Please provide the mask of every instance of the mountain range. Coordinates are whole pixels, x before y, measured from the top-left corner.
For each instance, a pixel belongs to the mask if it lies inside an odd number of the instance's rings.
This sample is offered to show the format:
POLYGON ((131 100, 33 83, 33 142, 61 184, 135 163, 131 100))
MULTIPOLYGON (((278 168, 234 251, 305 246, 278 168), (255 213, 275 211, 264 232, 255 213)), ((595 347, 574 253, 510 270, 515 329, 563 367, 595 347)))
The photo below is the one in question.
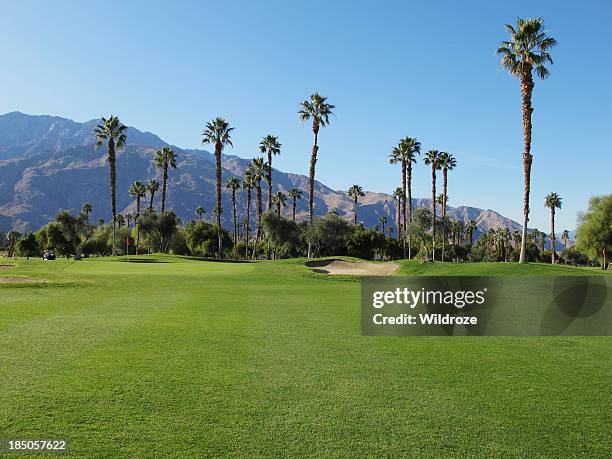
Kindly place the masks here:
MULTIPOLYGON (((36 116, 16 112, 0 115, 0 230, 16 229, 22 232, 35 230, 51 220, 59 209, 78 211, 86 201, 93 205, 92 220, 110 219, 109 175, 105 149, 95 149, 95 142, 92 132, 99 119, 81 123, 55 116, 42 115, 36 116)), ((177 169, 169 172, 167 207, 173 209, 184 221, 195 217, 194 209, 199 206, 204 208, 208 219, 213 219, 215 175, 214 156, 206 150, 184 149, 170 145, 178 155, 177 169)), ((169 145, 155 134, 130 127, 127 132, 127 145, 117 156, 117 208, 122 213, 135 211, 135 201, 127 192, 133 181, 156 178, 161 182, 161 172, 152 164, 156 149, 169 145)), ((520 224, 494 211, 465 206, 448 207, 447 214, 450 218, 464 221, 473 220, 477 223, 475 237, 491 228, 507 227, 512 231, 522 228, 520 224)), ((367 192, 358 205, 358 219, 369 227, 377 225, 380 216, 386 216, 390 226, 396 227, 396 202, 391 195, 375 192, 367 192)), ((315 214, 320 215, 333 210, 343 217, 352 218, 353 202, 344 191, 335 190, 317 181, 315 187, 315 214)), ((297 202, 297 219, 305 219, 307 214, 308 176, 273 169, 273 190, 286 192, 293 187, 303 190, 304 198, 297 202)), ((232 155, 224 155, 222 159, 223 181, 232 176, 242 177, 251 160, 232 155)), ((431 207, 431 199, 413 199, 413 207, 431 207)), ((228 190, 223 191, 223 209, 231 209, 231 196, 228 190)), ((231 212, 227 211, 223 214, 223 226, 231 228, 231 212)), ((239 216, 245 212, 245 200, 242 196, 237 202, 239 216)), ((263 184, 264 204, 268 186, 263 184)), ((291 208, 289 204, 284 211, 288 216, 291 208)), ((158 208, 161 191, 156 198, 158 208)))

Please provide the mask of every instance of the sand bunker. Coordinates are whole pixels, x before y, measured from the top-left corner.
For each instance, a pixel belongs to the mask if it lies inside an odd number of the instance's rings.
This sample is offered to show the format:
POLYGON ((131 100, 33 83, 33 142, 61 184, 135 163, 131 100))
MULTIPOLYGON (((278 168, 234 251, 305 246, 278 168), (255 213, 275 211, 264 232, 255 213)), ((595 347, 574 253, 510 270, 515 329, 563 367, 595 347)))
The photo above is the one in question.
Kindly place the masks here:
POLYGON ((350 262, 335 259, 310 261, 304 264, 315 272, 336 275, 376 276, 389 276, 399 269, 399 265, 392 263, 379 263, 357 262, 350 262))
POLYGON ((0 284, 5 283, 20 283, 37 282, 36 280, 31 278, 25 277, 0 277, 0 284))

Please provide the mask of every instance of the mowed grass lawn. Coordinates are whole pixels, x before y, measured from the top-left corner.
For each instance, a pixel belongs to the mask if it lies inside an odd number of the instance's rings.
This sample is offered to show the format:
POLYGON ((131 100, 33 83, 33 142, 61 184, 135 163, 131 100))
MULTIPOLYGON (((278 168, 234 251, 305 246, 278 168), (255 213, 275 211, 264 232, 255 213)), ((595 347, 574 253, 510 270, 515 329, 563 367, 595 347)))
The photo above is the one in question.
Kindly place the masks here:
MULTIPOLYGON (((348 278, 332 278, 308 272, 301 260, 252 263, 221 263, 157 256, 129 263, 109 259, 49 262, 17 260, 17 268, 0 271, 0 276, 28 276, 47 280, 38 284, 0 284, 0 438, 69 438, 71 454, 82 456, 405 456, 611 456, 611 418, 612 339, 603 337, 502 338, 482 337, 360 337, 359 281, 348 278)), ((404 263, 402 274, 581 274, 598 272, 542 265, 488 264, 469 265, 404 263)))

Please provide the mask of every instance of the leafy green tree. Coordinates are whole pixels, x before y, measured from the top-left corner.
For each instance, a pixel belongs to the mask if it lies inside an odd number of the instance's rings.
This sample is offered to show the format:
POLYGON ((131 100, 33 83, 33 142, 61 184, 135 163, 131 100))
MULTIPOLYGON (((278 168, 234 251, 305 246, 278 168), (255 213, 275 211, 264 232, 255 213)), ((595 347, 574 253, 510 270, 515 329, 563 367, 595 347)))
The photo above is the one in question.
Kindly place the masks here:
POLYGON ((314 216, 314 192, 315 170, 319 146, 318 145, 318 135, 320 128, 329 124, 329 118, 333 113, 335 106, 327 102, 327 98, 317 93, 313 93, 309 99, 305 100, 300 103, 300 109, 298 113, 300 121, 305 122, 310 120, 312 123, 312 129, 314 137, 310 163, 309 180, 309 220, 312 224, 314 216))
POLYGON ((127 139, 126 135, 127 127, 122 124, 117 116, 112 115, 108 118, 101 117, 102 123, 97 125, 94 130, 94 134, 96 141, 95 147, 98 148, 106 142, 110 173, 111 201, 113 221, 113 232, 112 253, 113 257, 116 253, 116 219, 117 215, 116 208, 116 150, 124 148, 127 139))
POLYGON ((168 147, 164 147, 156 152, 154 159, 155 166, 162 169, 162 188, 161 213, 165 212, 167 190, 168 172, 169 168, 176 168, 178 155, 175 154, 173 150, 168 147))
POLYGON ((354 213, 353 224, 356 225, 357 223, 357 213, 358 199, 365 196, 363 189, 360 185, 355 184, 348 189, 347 195, 353 199, 353 209, 354 213))
POLYGON ((551 241, 551 263, 554 264, 555 262, 555 210, 562 208, 562 200, 557 193, 551 193, 546 196, 545 201, 545 207, 549 208, 551 212, 551 233, 550 237, 551 241))
POLYGON ((55 222, 58 224, 63 237, 70 247, 71 252, 74 256, 75 260, 80 260, 82 245, 88 238, 88 230, 86 218, 85 214, 81 214, 74 216, 68 211, 59 211, 55 218, 55 222))
POLYGON ((593 258, 601 260, 601 265, 604 270, 608 269, 608 254, 612 249, 612 194, 604 196, 596 197, 591 198, 588 211, 579 216, 579 225, 577 229, 576 240, 576 247, 593 258))
MULTIPOLYGON (((205 257, 218 257, 218 247, 217 240, 218 234, 216 225, 204 221, 196 222, 191 221, 185 226, 185 238, 186 244, 192 254, 199 255, 205 257)), ((229 250, 232 247, 230 235, 224 229, 222 232, 222 242, 225 249, 229 250)))
POLYGON ((21 256, 27 259, 39 255, 40 250, 37 239, 33 233, 28 233, 19 240, 18 245, 18 250, 21 256))
POLYGON ((22 234, 17 231, 13 230, 8 233, 6 237, 7 241, 7 256, 10 257, 14 257, 15 255, 16 250, 18 242, 21 238, 22 234))
POLYGON ((267 173, 266 178, 268 186, 268 196, 267 201, 268 207, 268 211, 272 209, 272 195, 273 191, 272 178, 272 161, 273 155, 280 155, 281 149, 281 145, 278 140, 278 137, 273 135, 268 135, 261 140, 259 148, 262 154, 267 154, 267 160, 268 158, 267 167, 267 173))
POLYGON ((301 199, 303 195, 303 192, 299 189, 294 187, 290 189, 288 193, 289 197, 292 201, 292 219, 295 223, 296 219, 296 212, 297 200, 301 199))
POLYGON ((267 238, 271 245, 275 259, 289 256, 291 257, 296 256, 298 252, 299 236, 299 230, 298 226, 294 221, 286 219, 276 213, 270 211, 262 214, 262 228, 267 238))
POLYGON ((222 182, 222 164, 221 166, 222 152, 226 146, 233 146, 231 139, 233 129, 225 119, 218 117, 207 123, 202 135, 202 143, 214 145, 215 151, 216 177, 216 213, 218 237, 218 255, 220 259, 223 257, 222 232, 221 220, 222 208, 221 192, 222 182))
POLYGON ((523 131, 524 137, 523 167, 524 171, 524 209, 521 250, 519 262, 523 264, 526 260, 527 228, 529 217, 530 174, 533 157, 531 153, 532 131, 532 94, 534 86, 533 71, 542 79, 546 79, 549 74, 546 64, 552 64, 553 60, 549 51, 558 43, 554 38, 547 36, 542 18, 530 19, 518 18, 516 26, 506 24, 506 29, 510 35, 510 40, 501 42, 497 52, 501 57, 501 65, 521 81, 523 131))
POLYGON ((331 212, 315 220, 313 225, 308 225, 305 231, 305 238, 311 248, 312 253, 321 256, 338 255, 342 255, 346 253, 346 244, 348 235, 350 234, 351 226, 347 221, 341 218, 335 212, 331 212))

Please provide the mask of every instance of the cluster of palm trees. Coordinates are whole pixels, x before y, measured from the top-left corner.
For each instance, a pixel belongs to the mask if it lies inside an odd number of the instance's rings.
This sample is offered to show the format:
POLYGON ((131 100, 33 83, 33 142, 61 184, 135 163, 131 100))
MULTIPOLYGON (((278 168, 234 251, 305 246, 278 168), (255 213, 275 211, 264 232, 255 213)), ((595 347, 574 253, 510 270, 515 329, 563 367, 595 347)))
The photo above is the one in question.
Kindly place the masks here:
MULTIPOLYGON (((556 45, 556 40, 545 33, 542 19, 519 19, 515 25, 505 25, 511 39, 502 42, 497 51, 501 58, 501 64, 521 81, 524 140, 523 162, 524 170, 523 225, 521 239, 520 262, 524 262, 529 214, 530 176, 533 157, 531 152, 532 128, 531 115, 533 110, 531 100, 534 85, 533 73, 544 80, 549 74, 546 64, 553 64, 549 49, 556 45)), ((296 188, 289 190, 287 195, 281 191, 273 192, 272 158, 281 153, 281 145, 277 136, 268 134, 260 142, 259 149, 263 156, 254 158, 242 178, 230 177, 224 185, 232 196, 233 242, 237 246, 239 236, 236 204, 237 194, 242 189, 246 195, 246 209, 244 218, 246 250, 248 256, 250 231, 249 224, 253 188, 255 190, 257 219, 255 247, 261 236, 261 218, 263 211, 262 181, 267 183, 267 210, 272 211, 274 206, 279 217, 289 197, 292 201, 292 217, 295 222, 297 201, 302 198, 302 191, 296 188)), ((401 185, 392 193, 397 202, 397 238, 402 241, 404 257, 412 258, 412 243, 408 229, 413 220, 412 201, 412 168, 421 152, 421 144, 416 138, 404 137, 393 149, 389 157, 390 163, 401 165, 401 185)), ((315 93, 300 103, 298 115, 301 122, 310 122, 313 134, 309 174, 308 219, 312 224, 314 216, 314 186, 319 147, 320 128, 327 126, 335 108, 323 95, 315 93)), ((431 205, 432 220, 431 231, 431 259, 435 260, 437 218, 436 207, 440 205, 442 221, 446 219, 448 178, 448 172, 453 170, 457 163, 452 154, 431 148, 424 155, 424 164, 430 167, 432 184, 431 205), (442 171, 442 195, 437 195, 437 171, 442 171)), ((222 155, 225 148, 232 145, 232 133, 234 129, 225 119, 218 117, 205 124, 201 143, 213 145, 216 171, 216 205, 213 211, 216 218, 219 257, 223 256, 221 219, 222 213, 222 155)), ((94 128, 97 148, 106 142, 108 155, 111 187, 111 206, 113 218, 113 256, 115 252, 115 225, 117 221, 116 198, 116 151, 126 146, 126 128, 116 116, 111 115, 94 128)), ((177 156, 168 146, 156 151, 155 164, 162 169, 161 212, 166 210, 168 171, 177 166, 177 156)), ((140 216, 141 201, 149 192, 149 211, 153 211, 153 199, 160 186, 153 178, 146 184, 141 181, 134 182, 128 191, 136 200, 136 222, 140 216)), ((552 261, 555 257, 554 236, 555 209, 561 208, 561 199, 552 192, 546 199, 545 205, 551 210, 552 261)), ((365 195, 361 186, 353 185, 347 192, 353 200, 353 223, 357 224, 358 199, 365 195)), ((461 232, 469 232, 471 241, 475 223, 469 221, 466 227, 451 226, 452 239, 458 241, 461 232)), ((441 236, 443 261, 447 234, 441 236)), ((195 211, 201 221, 205 210, 199 206, 195 211)), ((380 222, 384 234, 387 217, 380 222)), ((502 239, 509 240, 509 235, 504 233, 502 239)), ((139 233, 137 229, 136 244, 138 248, 139 233)))

